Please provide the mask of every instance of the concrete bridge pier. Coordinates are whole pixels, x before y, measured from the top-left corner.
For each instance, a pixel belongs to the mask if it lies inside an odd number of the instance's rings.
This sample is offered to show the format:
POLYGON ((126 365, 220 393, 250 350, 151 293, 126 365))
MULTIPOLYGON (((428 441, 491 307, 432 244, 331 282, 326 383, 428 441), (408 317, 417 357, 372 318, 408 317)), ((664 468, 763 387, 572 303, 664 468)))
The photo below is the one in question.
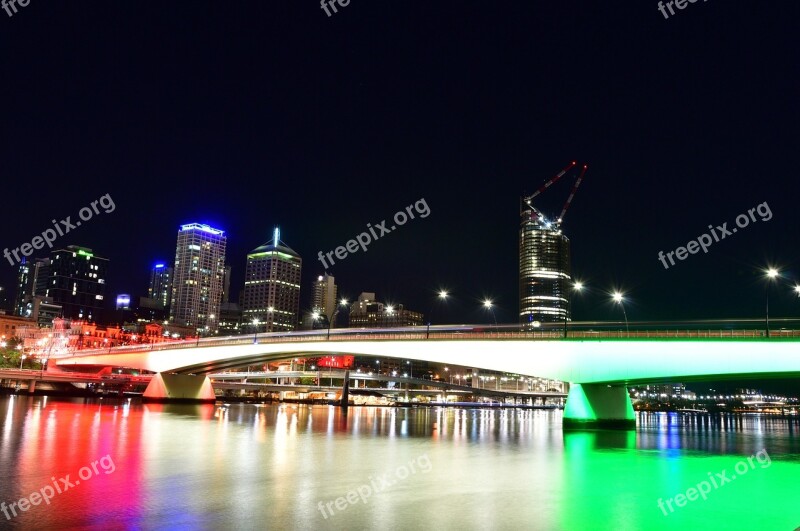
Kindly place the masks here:
POLYGON ((143 402, 172 402, 195 403, 215 403, 216 397, 210 379, 206 376, 197 376, 162 373, 157 373, 149 383, 142 397, 143 402))
POLYGON ((612 386, 603 384, 571 384, 563 416, 563 429, 635 429, 636 425, 635 415, 627 388, 623 385, 612 386))
POLYGON ((35 391, 36 385, 36 381, 34 380, 30 380, 28 384, 28 394, 33 394, 35 391))

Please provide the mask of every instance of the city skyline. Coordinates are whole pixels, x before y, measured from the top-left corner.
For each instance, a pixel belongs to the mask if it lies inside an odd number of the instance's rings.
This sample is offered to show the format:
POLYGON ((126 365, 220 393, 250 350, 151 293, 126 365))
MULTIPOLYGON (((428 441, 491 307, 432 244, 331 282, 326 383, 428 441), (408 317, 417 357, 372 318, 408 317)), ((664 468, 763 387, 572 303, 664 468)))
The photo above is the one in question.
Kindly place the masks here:
MULTIPOLYGON (((103 30, 75 43, 62 22, 78 16, 100 27, 110 8, 75 10, 58 5, 32 17, 30 8, 10 20, 3 38, 25 43, 28 23, 65 44, 57 50, 40 41, 21 48, 6 60, 34 86, 72 85, 73 76, 92 81, 97 72, 119 72, 117 57, 137 57, 107 90, 77 90, 75 109, 24 90, 4 112, 8 123, 24 125, 22 132, 2 144, 4 167, 22 196, 35 198, 37 208, 9 200, 7 218, 19 220, 5 230, 3 247, 15 248, 71 214, 74 223, 81 208, 103 192, 113 196, 117 208, 63 235, 58 243, 85 245, 110 259, 109 293, 141 291, 141 279, 157 260, 170 262, 174 227, 193 220, 224 228, 232 237, 229 256, 243 257, 279 223, 292 237, 293 248, 308 262, 423 196, 432 212, 423 222, 412 223, 329 268, 343 290, 372 289, 422 309, 442 286, 471 301, 495 300, 498 320, 512 323, 518 313, 518 198, 540 187, 567 160, 585 161, 591 168, 563 225, 572 245, 572 273, 596 289, 625 291, 630 319, 757 317, 762 313, 761 269, 773 264, 800 280, 800 253, 791 243, 795 229, 792 193, 783 193, 798 121, 773 117, 792 116, 798 105, 789 85, 768 82, 769 76, 741 76, 743 71, 783 70, 784 62, 774 50, 792 50, 790 33, 773 30, 769 41, 725 29, 748 25, 773 26, 775 12, 709 4, 666 21, 653 7, 642 4, 618 11, 591 4, 575 10, 560 5, 521 6, 514 21, 502 6, 485 5, 479 15, 486 32, 475 33, 461 53, 470 63, 443 61, 433 34, 418 42, 408 30, 421 18, 446 28, 453 12, 441 4, 392 13, 396 20, 385 33, 365 21, 386 15, 375 5, 316 19, 306 5, 288 6, 278 25, 268 5, 218 13, 215 23, 174 6, 164 6, 156 20, 135 11, 117 34, 103 30), (666 270, 657 257, 718 226, 766 200, 775 215, 666 270), (269 21, 269 32, 237 35, 221 51, 206 41, 192 42, 192 28, 234 27, 254 17, 269 21), (153 42, 140 43, 134 28, 146 26, 176 50, 186 82, 168 94, 150 88, 170 85, 173 63, 153 42), (289 64, 307 64, 308 83, 271 75, 289 64), (570 21, 575 41, 561 48, 562 32, 542 19, 570 21), (276 52, 267 35, 298 44, 288 56, 276 52), (510 25, 508 34, 528 35, 522 46, 487 30, 510 25), (239 62, 257 49, 272 50, 257 57, 264 67, 253 70, 239 62), (398 48, 423 61, 388 63, 375 57, 393 57, 398 48), (82 63, 87 48, 109 50, 82 63), (707 43, 705 25, 714 26, 720 37, 707 43), (475 244, 494 260, 475 260, 475 244), (332 43, 345 53, 317 54, 332 43), (642 71, 635 84, 623 83, 629 73, 642 71), (41 145, 51 146, 52 158, 39 155, 41 145), (155 184, 139 189, 131 184, 142 180, 155 184), (295 36, 312 29, 301 45, 295 36), (622 24, 628 33, 608 32, 622 24), (91 187, 63 185, 87 181, 91 187), (676 42, 674 50, 657 43, 676 42), (758 90, 760 106, 751 105, 758 90)), ((617 308, 589 292, 574 300, 575 319, 612 318, 617 308)), ((536 207, 556 215, 570 185, 559 181, 536 207)), ((775 315, 799 315, 798 299, 774 293, 775 315)), ((480 308, 450 304, 452 320, 481 320, 480 308)), ((7 263, 0 271, 0 284, 10 290, 16 271, 7 263)), ((236 291, 245 278, 241 261, 230 261, 236 291)), ((322 266, 308 269, 309 279, 324 272, 322 266)))

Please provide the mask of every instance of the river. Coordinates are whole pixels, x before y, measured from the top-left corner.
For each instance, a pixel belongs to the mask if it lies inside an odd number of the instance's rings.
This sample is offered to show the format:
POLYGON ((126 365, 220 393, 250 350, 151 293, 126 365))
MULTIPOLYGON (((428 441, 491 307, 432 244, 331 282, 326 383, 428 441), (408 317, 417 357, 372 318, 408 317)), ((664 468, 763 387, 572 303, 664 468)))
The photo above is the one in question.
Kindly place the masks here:
POLYGON ((416 408, 351 407, 346 414, 331 406, 230 404, 202 405, 150 405, 124 399, 56 399, 39 396, 0 397, 0 493, 0 529, 22 529, 487 529, 580 530, 603 529, 749 529, 789 531, 800 526, 800 422, 792 417, 639 413, 637 431, 562 432, 560 411, 416 408))

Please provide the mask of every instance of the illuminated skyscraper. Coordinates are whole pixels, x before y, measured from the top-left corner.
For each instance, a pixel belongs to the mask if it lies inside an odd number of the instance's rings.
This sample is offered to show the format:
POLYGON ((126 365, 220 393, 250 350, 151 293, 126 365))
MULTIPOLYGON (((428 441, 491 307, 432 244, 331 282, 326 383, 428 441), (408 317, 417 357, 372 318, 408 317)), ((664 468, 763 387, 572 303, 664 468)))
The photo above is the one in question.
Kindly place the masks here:
POLYGON ((313 284, 312 307, 313 311, 316 311, 327 318, 330 318, 333 313, 336 309, 337 301, 337 288, 334 277, 328 274, 324 274, 317 277, 313 284))
POLYGON ((154 266, 151 272, 150 282, 148 290, 148 297, 158 302, 164 308, 170 307, 172 294, 172 280, 174 272, 173 267, 167 267, 162 262, 154 266))
POLYGON ((205 334, 217 331, 225 272, 226 237, 223 231, 204 224, 193 223, 180 226, 178 233, 172 287, 172 297, 170 307, 170 320, 179 325, 194 327, 205 334))
POLYGON ((571 279, 570 258, 570 241, 556 225, 548 221, 533 209, 527 208, 522 211, 519 238, 519 292, 520 304, 519 309, 520 323, 531 324, 535 322, 563 322, 571 317, 568 305, 568 291, 571 279))
POLYGON ((276 226, 273 239, 248 253, 245 274, 245 284, 241 299, 244 324, 251 325, 255 319, 259 324, 257 328, 261 331, 290 331, 297 328, 300 302, 300 287, 302 260, 297 253, 280 240, 280 231, 276 226))

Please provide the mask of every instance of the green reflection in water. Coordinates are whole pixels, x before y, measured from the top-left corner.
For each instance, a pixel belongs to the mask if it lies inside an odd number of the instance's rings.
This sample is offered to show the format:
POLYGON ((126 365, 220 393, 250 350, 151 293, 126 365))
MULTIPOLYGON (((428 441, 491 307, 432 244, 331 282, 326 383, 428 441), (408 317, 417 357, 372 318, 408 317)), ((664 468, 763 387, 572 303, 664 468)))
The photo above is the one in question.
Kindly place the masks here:
POLYGON ((570 501, 561 505, 560 529, 659 529, 792 530, 800 523, 800 510, 797 502, 800 467, 796 461, 781 460, 781 455, 769 456, 769 448, 762 448, 760 454, 748 461, 759 449, 743 454, 715 455, 700 451, 671 448, 663 449, 636 449, 638 432, 596 431, 564 434, 564 473, 570 501), (682 508, 674 501, 677 495, 685 496, 690 488, 698 489, 707 491, 706 500, 697 492, 692 492, 693 501, 682 499, 682 508), (663 504, 663 509, 658 506, 659 498, 663 504))

